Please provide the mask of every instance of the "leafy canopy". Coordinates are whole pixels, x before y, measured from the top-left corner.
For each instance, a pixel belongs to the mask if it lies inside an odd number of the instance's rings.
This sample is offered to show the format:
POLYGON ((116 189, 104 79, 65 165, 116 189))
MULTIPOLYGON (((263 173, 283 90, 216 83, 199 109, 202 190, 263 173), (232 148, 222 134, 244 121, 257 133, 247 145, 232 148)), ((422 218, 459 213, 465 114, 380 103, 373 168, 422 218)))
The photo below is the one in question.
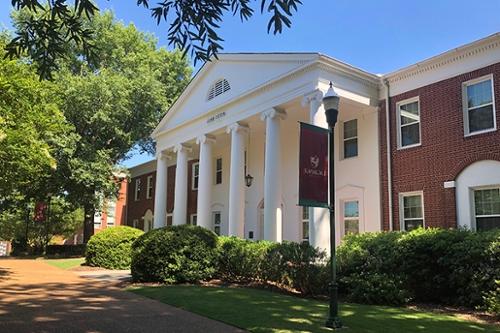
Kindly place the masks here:
MULTIPOLYGON (((223 38, 217 34, 225 15, 239 16, 242 21, 247 21, 254 15, 256 3, 260 3, 259 9, 261 14, 269 15, 267 31, 275 34, 282 33, 284 27, 290 27, 293 14, 298 11, 298 6, 302 4, 302 0, 162 0, 155 2, 148 0, 137 0, 137 5, 150 10, 152 18, 159 24, 163 21, 169 25, 168 32, 168 39, 171 46, 184 50, 184 54, 190 53, 195 61, 208 61, 212 55, 216 55, 222 48, 223 38)), ((29 14, 24 17, 22 23, 25 28, 17 31, 16 36, 12 39, 7 48, 9 55, 13 56, 26 52, 33 60, 39 64, 39 73, 42 78, 50 78, 52 71, 58 68, 58 60, 67 56, 65 45, 69 42, 74 42, 81 46, 87 59, 93 59, 100 45, 92 39, 93 30, 81 22, 81 17, 92 19, 99 10, 92 0, 11 0, 12 6, 19 10, 26 10, 29 14)))

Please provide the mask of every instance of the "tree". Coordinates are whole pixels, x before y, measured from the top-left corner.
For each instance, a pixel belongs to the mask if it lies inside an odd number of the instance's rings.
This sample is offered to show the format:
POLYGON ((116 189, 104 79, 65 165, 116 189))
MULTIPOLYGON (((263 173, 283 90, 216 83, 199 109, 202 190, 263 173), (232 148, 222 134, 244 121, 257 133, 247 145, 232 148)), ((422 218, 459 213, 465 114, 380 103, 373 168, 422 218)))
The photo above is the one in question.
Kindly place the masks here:
MULTIPOLYGON (((5 59, 3 46, 6 40, 5 33, 0 38, 0 199, 0 208, 6 209, 15 201, 40 198, 40 188, 45 187, 48 192, 52 189, 48 184, 52 173, 57 169, 59 157, 70 152, 72 143, 75 138, 73 134, 71 125, 67 123, 65 118, 58 106, 58 98, 54 91, 55 85, 50 82, 39 82, 34 66, 24 61, 5 59)), ((52 191, 58 191, 54 187, 52 191)))
POLYGON ((67 192, 68 199, 84 209, 84 243, 93 235, 93 217, 99 206, 99 196, 109 197, 115 193, 117 188, 114 176, 116 163, 126 157, 131 148, 137 145, 143 150, 153 152, 154 147, 149 135, 164 115, 169 106, 178 96, 189 80, 191 71, 186 59, 180 51, 170 52, 162 48, 156 48, 157 40, 151 35, 140 32, 134 26, 116 22, 111 12, 94 16, 93 21, 88 21, 82 26, 92 28, 94 44, 98 46, 94 62, 89 62, 81 56, 84 51, 75 44, 70 45, 72 54, 66 61, 59 64, 60 70, 54 73, 54 80, 59 97, 59 106, 68 122, 73 126, 78 137, 72 155, 67 155, 62 159, 55 175, 55 182, 60 181, 67 192))
MULTIPOLYGON (((230 14, 234 16, 238 15, 242 21, 248 21, 255 13, 254 5, 260 2, 260 13, 270 15, 266 31, 276 34, 283 32, 283 26, 290 27, 293 14, 298 10, 302 0, 165 0, 157 2, 153 7, 149 8, 151 0, 137 0, 137 5, 149 9, 153 18, 159 24, 162 20, 169 23, 168 36, 169 44, 176 48, 183 49, 185 54, 189 52, 195 61, 208 61, 212 55, 216 55, 221 49, 223 40, 217 31, 222 23, 224 16, 230 14)), ((6 48, 12 57, 25 51, 39 66, 39 74, 44 78, 50 78, 52 71, 58 68, 58 59, 67 56, 65 45, 69 42, 74 42, 81 46, 87 59, 93 59, 93 52, 100 46, 92 41, 92 29, 82 24, 82 16, 92 20, 98 9, 92 0, 46 0, 11 0, 14 9, 24 9, 30 14, 25 17, 23 23, 25 29, 19 30, 6 48)))

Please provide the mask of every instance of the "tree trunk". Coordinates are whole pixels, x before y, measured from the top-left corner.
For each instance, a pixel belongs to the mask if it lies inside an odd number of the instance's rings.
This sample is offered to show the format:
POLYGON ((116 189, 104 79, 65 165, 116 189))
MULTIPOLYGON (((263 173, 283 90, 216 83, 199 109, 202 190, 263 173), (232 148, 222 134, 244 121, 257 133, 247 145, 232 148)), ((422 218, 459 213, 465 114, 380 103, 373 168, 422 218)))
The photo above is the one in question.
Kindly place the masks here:
POLYGON ((84 218, 83 239, 83 243, 86 244, 90 238, 94 233, 94 222, 95 208, 93 204, 86 204, 84 208, 84 218))

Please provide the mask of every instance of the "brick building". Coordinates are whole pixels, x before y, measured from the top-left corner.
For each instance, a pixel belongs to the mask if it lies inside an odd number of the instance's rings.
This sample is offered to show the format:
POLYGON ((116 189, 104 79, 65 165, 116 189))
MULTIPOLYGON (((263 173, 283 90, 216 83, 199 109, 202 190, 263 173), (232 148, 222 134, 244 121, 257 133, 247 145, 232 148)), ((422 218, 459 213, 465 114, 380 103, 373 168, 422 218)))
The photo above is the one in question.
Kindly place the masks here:
POLYGON ((386 75, 374 75, 324 55, 313 53, 267 54, 221 54, 218 59, 204 65, 152 134, 157 144, 157 159, 131 169, 131 182, 128 190, 127 223, 145 230, 165 225, 191 223, 212 229, 219 233, 254 239, 309 241, 316 246, 327 248, 329 242, 328 217, 324 208, 305 208, 297 206, 298 176, 298 121, 327 126, 321 101, 330 81, 340 98, 339 121, 335 129, 336 215, 337 243, 345 233, 387 230, 408 230, 418 227, 465 227, 476 230, 500 227, 500 134, 497 127, 500 117, 500 36, 498 33, 386 75), (245 176, 253 176, 253 183, 245 184, 245 176))

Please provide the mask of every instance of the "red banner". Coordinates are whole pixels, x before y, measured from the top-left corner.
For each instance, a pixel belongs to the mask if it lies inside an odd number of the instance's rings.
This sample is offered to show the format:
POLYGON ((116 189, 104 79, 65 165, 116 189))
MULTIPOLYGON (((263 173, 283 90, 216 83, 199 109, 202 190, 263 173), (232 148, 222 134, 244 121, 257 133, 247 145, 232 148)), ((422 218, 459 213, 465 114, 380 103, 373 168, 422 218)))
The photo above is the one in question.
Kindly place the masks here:
POLYGON ((299 181, 299 205, 313 207, 328 207, 328 130, 320 127, 304 123, 300 123, 300 138, 299 181))
POLYGON ((33 220, 36 222, 44 222, 45 220, 45 213, 47 206, 48 205, 44 202, 37 202, 35 206, 35 208, 33 220))

